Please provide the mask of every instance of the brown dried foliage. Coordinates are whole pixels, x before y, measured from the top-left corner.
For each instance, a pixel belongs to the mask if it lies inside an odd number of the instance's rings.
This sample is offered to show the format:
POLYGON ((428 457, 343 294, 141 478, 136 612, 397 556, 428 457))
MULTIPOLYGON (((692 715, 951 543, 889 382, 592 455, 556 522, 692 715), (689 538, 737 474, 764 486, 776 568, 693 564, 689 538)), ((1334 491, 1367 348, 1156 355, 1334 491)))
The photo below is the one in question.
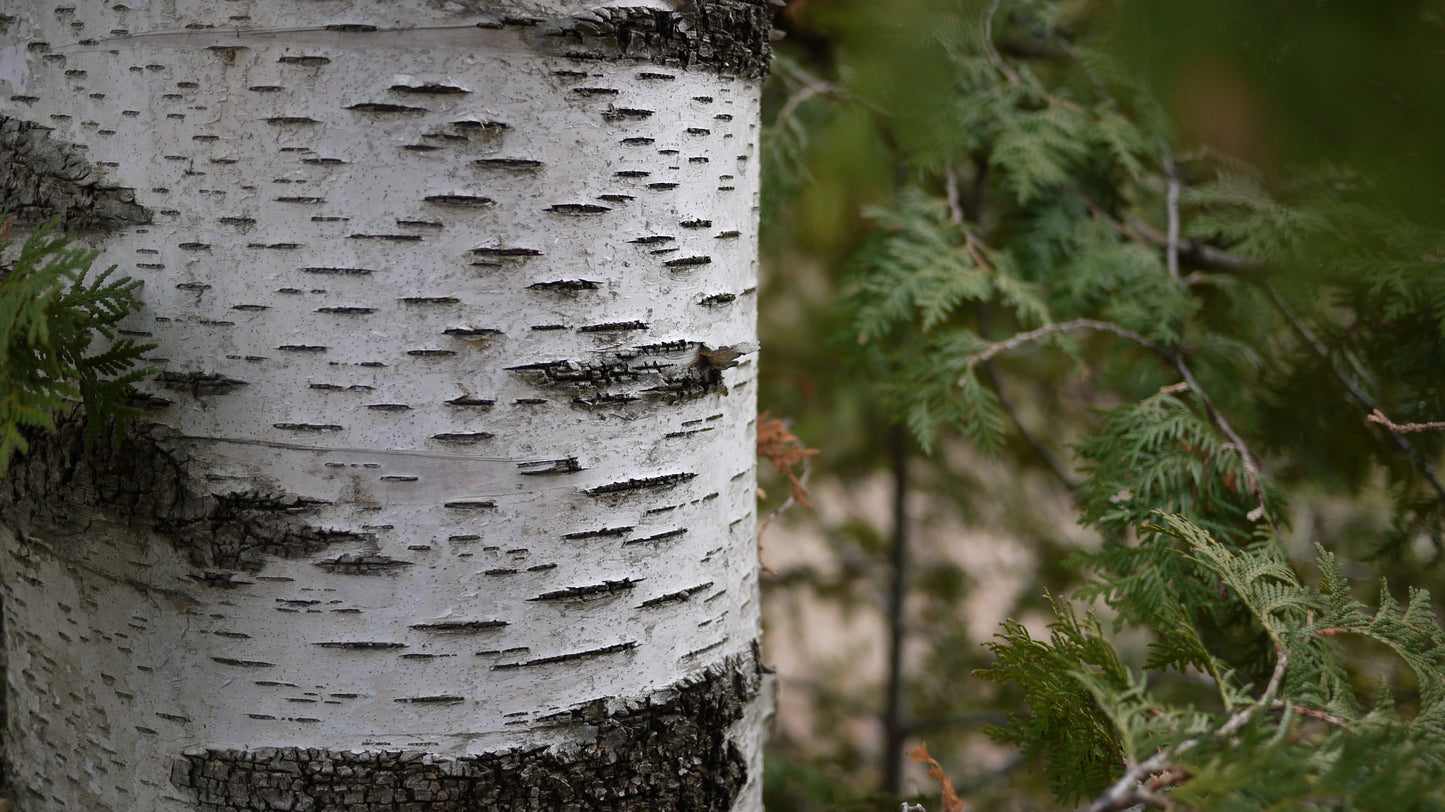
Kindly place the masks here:
POLYGON ((792 484, 792 498, 812 510, 808 491, 800 479, 795 469, 809 458, 819 453, 819 449, 809 449, 789 431, 785 421, 769 417, 768 411, 759 415, 757 426, 757 444, 758 454, 768 459, 778 471, 785 474, 792 484))
MULTIPOLYGON (((774 576, 778 573, 763 560, 761 541, 762 535, 773 519, 794 503, 800 503, 809 509, 813 508, 803 481, 806 477, 806 461, 819 450, 806 448, 798 438, 791 434, 783 420, 770 418, 766 411, 759 415, 757 423, 757 444, 758 454, 768 459, 778 471, 784 473, 792 483, 792 495, 787 501, 763 521, 758 530, 758 557, 761 570, 774 576), (802 467, 804 472, 800 479, 796 467, 802 467)), ((759 489, 759 498, 765 498, 763 491, 759 489)))
POLYGON ((926 743, 921 743, 908 750, 907 754, 916 762, 923 762, 929 765, 928 775, 938 781, 942 788, 942 801, 945 812, 963 812, 964 805, 938 762, 929 755, 926 749, 926 743))

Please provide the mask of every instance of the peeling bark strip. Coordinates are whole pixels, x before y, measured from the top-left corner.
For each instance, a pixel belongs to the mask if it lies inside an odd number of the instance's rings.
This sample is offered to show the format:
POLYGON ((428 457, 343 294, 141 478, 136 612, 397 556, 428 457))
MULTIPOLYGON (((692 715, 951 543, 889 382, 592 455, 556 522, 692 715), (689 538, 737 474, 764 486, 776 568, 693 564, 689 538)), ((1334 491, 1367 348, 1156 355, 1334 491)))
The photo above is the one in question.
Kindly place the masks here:
MULTIPOLYGON (((761 675, 756 655, 737 655, 693 678, 618 709, 603 699, 558 714, 553 723, 596 726, 595 740, 558 751, 542 748, 473 756, 450 757, 414 750, 331 750, 315 748, 210 749, 184 754, 172 765, 171 782, 176 788, 194 792, 203 812, 238 812, 257 809, 344 810, 351 812, 474 812, 478 810, 608 810, 612 812, 720 812, 730 809, 747 778, 746 761, 726 733, 760 691, 761 675)), ((445 695, 407 698, 410 703, 462 704, 468 697, 445 695)))
POLYGON ((15 217, 21 226, 31 226, 59 218, 61 234, 110 231, 151 222, 152 213, 135 201, 134 190, 106 183, 104 169, 95 165, 79 148, 50 136, 51 127, 0 113, 0 209, 15 217))

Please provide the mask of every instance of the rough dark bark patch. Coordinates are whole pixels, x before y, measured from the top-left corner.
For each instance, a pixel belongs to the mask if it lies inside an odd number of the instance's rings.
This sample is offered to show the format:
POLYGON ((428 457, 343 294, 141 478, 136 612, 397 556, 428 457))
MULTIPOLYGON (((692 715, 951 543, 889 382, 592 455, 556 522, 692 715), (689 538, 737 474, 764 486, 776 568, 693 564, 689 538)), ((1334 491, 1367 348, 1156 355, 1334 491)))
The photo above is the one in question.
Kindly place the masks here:
POLYGON ((643 61, 665 66, 713 72, 750 79, 761 78, 768 73, 772 56, 771 42, 773 5, 769 0, 685 0, 674 11, 641 7, 617 7, 593 9, 559 23, 533 28, 541 48, 554 54, 579 59, 643 61))
POLYGON ((134 190, 104 183, 101 169, 88 160, 81 148, 50 136, 51 127, 0 114, 0 209, 14 215, 20 225, 29 226, 58 219, 60 232, 71 235, 92 232, 107 232, 151 221, 151 212, 135 202, 134 190))
POLYGON ((29 452, 14 458, 10 470, 0 477, 0 519, 40 537, 50 536, 48 531, 77 532, 99 517, 103 523, 161 535, 187 554, 191 563, 203 571, 228 570, 259 572, 268 556, 295 558, 314 554, 337 542, 361 540, 357 534, 308 526, 303 517, 320 503, 295 496, 265 493, 205 494, 195 487, 184 461, 161 446, 163 428, 143 425, 126 427, 114 444, 100 440, 87 450, 83 434, 83 416, 60 419, 55 433, 28 432, 29 452))
POLYGON ((200 812, 234 812, 257 809, 340 810, 351 812, 474 812, 478 810, 605 810, 609 812, 728 811, 747 780, 746 762, 726 733, 760 691, 761 671, 756 652, 727 658, 722 664, 618 710, 601 699, 556 715, 550 722, 593 727, 593 740, 561 752, 542 748, 473 756, 453 757, 406 750, 331 750, 312 748, 211 749, 177 758, 170 773, 173 786, 194 793, 200 812))

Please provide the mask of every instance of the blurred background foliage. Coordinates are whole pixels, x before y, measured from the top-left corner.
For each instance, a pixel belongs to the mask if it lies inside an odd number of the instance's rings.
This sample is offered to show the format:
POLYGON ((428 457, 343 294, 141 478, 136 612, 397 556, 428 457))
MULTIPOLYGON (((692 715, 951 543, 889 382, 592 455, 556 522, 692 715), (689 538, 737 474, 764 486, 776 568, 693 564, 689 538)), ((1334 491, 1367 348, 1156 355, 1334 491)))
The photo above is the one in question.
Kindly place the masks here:
MULTIPOLYGON (((1006 617, 1038 630, 1053 617, 1045 596, 1149 567, 1159 552, 1131 529, 1156 506, 1190 513, 1218 538, 1244 543, 1265 524, 1296 554, 1318 543, 1349 561, 1347 575, 1445 592, 1441 527, 1445 494, 1434 474, 1445 432, 1397 433, 1364 418, 1376 406, 1397 423, 1445 419, 1445 65, 1445 3, 1410 0, 790 0, 776 24, 785 32, 763 102, 763 406, 821 454, 810 461, 816 512, 790 511, 764 536, 766 644, 781 673, 781 711, 768 758, 766 801, 771 812, 896 808, 901 799, 937 806, 937 788, 901 752, 924 738, 970 809, 1058 808, 1034 759, 993 743, 982 731, 1022 707, 1020 687, 973 677, 994 658, 984 646, 1006 617), (992 342, 1075 319, 1112 326, 1046 333, 979 362, 992 342), (1173 420, 1173 434, 1151 447, 1140 431, 1173 420)), ((1400 670, 1362 654, 1354 679, 1412 690, 1400 670)), ((764 514, 788 496, 787 480, 764 478, 764 514)), ((1143 664, 1149 638, 1123 632, 1120 652, 1143 664)), ((1241 644, 1238 667, 1259 667, 1258 653, 1241 644)))

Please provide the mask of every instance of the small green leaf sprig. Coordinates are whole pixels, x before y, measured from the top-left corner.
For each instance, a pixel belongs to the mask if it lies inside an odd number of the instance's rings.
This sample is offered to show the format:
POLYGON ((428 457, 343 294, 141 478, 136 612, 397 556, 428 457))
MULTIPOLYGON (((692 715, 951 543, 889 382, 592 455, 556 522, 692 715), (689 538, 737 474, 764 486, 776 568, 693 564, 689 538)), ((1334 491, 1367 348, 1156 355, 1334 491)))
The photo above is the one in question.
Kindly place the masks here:
MULTIPOLYGON (((24 427, 55 430, 57 413, 79 402, 85 410, 87 443, 102 438, 118 422, 134 417, 139 411, 126 403, 132 386, 152 371, 136 366, 144 354, 156 346, 117 335, 115 326, 137 306, 133 295, 142 283, 127 276, 114 277, 115 265, 92 277, 90 269, 99 252, 72 247, 72 241, 47 224, 39 227, 27 237, 13 261, 0 266, 0 472, 7 468, 12 455, 30 450, 24 427), (92 353, 97 335, 104 339, 104 348, 92 353)), ((15 240, 9 231, 15 220, 9 217, 0 227, 0 252, 15 240)))

